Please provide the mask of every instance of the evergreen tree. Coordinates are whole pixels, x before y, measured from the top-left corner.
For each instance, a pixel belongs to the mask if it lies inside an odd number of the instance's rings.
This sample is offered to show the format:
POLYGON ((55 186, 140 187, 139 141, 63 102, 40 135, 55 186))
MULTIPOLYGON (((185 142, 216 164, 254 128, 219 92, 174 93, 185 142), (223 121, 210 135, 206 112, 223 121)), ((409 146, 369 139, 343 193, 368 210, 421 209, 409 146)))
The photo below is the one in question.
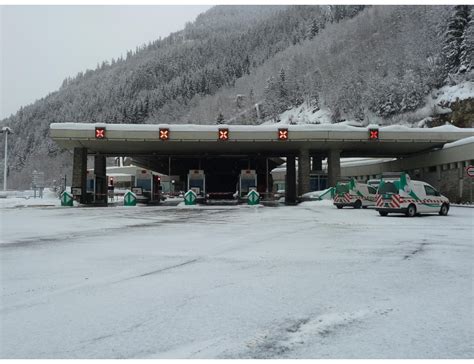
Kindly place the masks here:
POLYGON ((282 67, 279 74, 278 91, 279 91, 278 110, 280 112, 282 112, 287 109, 287 108, 290 104, 289 99, 288 86, 287 88, 286 75, 285 71, 282 67))
POLYGON ((468 23, 469 13, 469 6, 465 5, 458 5, 454 7, 452 15, 448 21, 447 28, 445 35, 445 44, 443 51, 446 60, 445 65, 445 69, 447 73, 457 73, 461 63, 461 43, 462 45, 465 30, 468 23))
POLYGON ((250 74, 250 62, 249 57, 247 54, 246 57, 243 63, 242 70, 244 74, 250 74))
POLYGON ((468 22, 464 32, 463 38, 460 47, 460 71, 468 71, 468 72, 472 69, 474 62, 474 6, 470 6, 470 10, 468 18, 468 22))
POLYGON ((224 122, 225 120, 223 115, 222 112, 219 112, 219 113, 216 120, 216 124, 224 124, 224 122))
POLYGON ((278 84, 275 80, 273 76, 267 79, 264 91, 264 114, 269 117, 276 120, 279 113, 279 104, 280 92, 278 84))
POLYGON ((309 39, 313 39, 319 32, 319 27, 318 23, 316 19, 313 19, 310 25, 309 31, 308 33, 308 37, 309 39))

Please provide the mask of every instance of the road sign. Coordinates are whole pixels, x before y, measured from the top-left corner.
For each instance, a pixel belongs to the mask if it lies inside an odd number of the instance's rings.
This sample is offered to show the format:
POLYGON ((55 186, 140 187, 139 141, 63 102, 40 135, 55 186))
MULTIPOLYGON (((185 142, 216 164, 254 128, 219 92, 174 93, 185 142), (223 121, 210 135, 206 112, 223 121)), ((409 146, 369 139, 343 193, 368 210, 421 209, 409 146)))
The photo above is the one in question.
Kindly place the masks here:
POLYGON ((168 128, 160 128, 159 131, 159 139, 164 141, 169 139, 169 137, 170 133, 168 128))
POLYGON ((369 131, 369 140, 378 140, 379 138, 379 130, 376 128, 370 128, 369 131))
POLYGON ((229 138, 229 129, 226 129, 220 128, 218 132, 218 139, 222 141, 227 141, 229 138))
POLYGON ((132 191, 135 195, 142 195, 143 193, 142 188, 140 187, 134 187, 133 186, 132 191))
POLYGON ((196 203, 197 196, 195 192, 191 190, 188 190, 184 196, 185 205, 195 205, 196 203))
POLYGON ((45 186, 44 177, 44 172, 39 172, 35 170, 32 173, 32 187, 35 188, 40 188, 45 186))
POLYGON ((73 196, 69 193, 65 191, 61 194, 61 206, 73 206, 73 196))
POLYGON ((104 139, 105 137, 106 130, 105 127, 96 127, 95 130, 95 138, 98 139, 104 139))
POLYGON ((466 172, 468 176, 472 178, 473 176, 474 178, 474 166, 472 165, 468 165, 470 166, 466 167, 466 172))
POLYGON ((124 195, 124 206, 136 206, 136 195, 132 192, 131 191, 127 191, 124 195))
POLYGON ((247 199, 248 205, 255 205, 259 204, 260 200, 260 197, 258 192, 254 190, 251 190, 247 195, 247 199))
POLYGON ((288 129, 286 128, 282 128, 278 129, 278 139, 281 140, 285 141, 288 140, 288 129))

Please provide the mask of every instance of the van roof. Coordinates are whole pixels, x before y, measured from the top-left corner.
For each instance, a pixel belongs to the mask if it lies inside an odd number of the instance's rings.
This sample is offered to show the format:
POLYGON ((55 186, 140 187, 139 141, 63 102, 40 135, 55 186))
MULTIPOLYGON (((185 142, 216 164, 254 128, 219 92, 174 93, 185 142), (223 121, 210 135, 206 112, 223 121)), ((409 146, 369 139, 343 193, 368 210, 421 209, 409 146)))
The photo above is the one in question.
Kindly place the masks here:
POLYGON ((401 176, 403 172, 383 172, 382 174, 382 178, 399 178, 401 176))

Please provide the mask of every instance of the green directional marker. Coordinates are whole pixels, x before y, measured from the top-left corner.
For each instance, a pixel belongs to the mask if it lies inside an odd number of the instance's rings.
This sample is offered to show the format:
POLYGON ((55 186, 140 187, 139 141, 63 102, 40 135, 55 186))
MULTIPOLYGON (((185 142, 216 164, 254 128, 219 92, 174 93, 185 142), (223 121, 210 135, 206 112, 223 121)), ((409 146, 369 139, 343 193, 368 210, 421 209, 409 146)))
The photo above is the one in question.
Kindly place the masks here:
POLYGON ((73 206, 73 196, 69 193, 65 191, 61 194, 61 206, 69 206, 69 207, 73 206))
POLYGON ((136 206, 136 196, 131 191, 127 191, 124 196, 124 206, 136 206))
POLYGON ((255 205, 259 204, 260 200, 260 197, 258 192, 254 190, 252 190, 248 193, 247 198, 248 205, 255 205))
POLYGON ((185 205, 195 205, 196 203, 197 196, 194 191, 190 190, 189 191, 188 190, 184 196, 185 205))

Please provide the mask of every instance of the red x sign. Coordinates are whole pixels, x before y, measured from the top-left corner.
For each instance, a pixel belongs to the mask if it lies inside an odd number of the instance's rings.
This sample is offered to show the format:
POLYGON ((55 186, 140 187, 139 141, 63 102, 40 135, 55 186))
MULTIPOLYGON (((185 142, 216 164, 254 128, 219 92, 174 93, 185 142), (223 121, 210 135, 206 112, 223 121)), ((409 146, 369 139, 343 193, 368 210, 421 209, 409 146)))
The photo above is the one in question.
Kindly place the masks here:
POLYGON ((281 140, 288 140, 288 129, 278 129, 278 139, 281 140))
POLYGON ((372 140, 378 140, 379 138, 379 130, 377 129, 369 129, 369 139, 372 140))
POLYGON ((229 130, 227 129, 219 129, 218 136, 219 140, 225 141, 229 139, 229 130))
POLYGON ((159 139, 162 140, 168 140, 169 138, 169 129, 163 129, 165 128, 161 129, 160 127, 159 132, 159 139))
POLYGON ((103 127, 96 127, 95 130, 95 138, 98 139, 104 139, 105 137, 105 128, 103 127))

